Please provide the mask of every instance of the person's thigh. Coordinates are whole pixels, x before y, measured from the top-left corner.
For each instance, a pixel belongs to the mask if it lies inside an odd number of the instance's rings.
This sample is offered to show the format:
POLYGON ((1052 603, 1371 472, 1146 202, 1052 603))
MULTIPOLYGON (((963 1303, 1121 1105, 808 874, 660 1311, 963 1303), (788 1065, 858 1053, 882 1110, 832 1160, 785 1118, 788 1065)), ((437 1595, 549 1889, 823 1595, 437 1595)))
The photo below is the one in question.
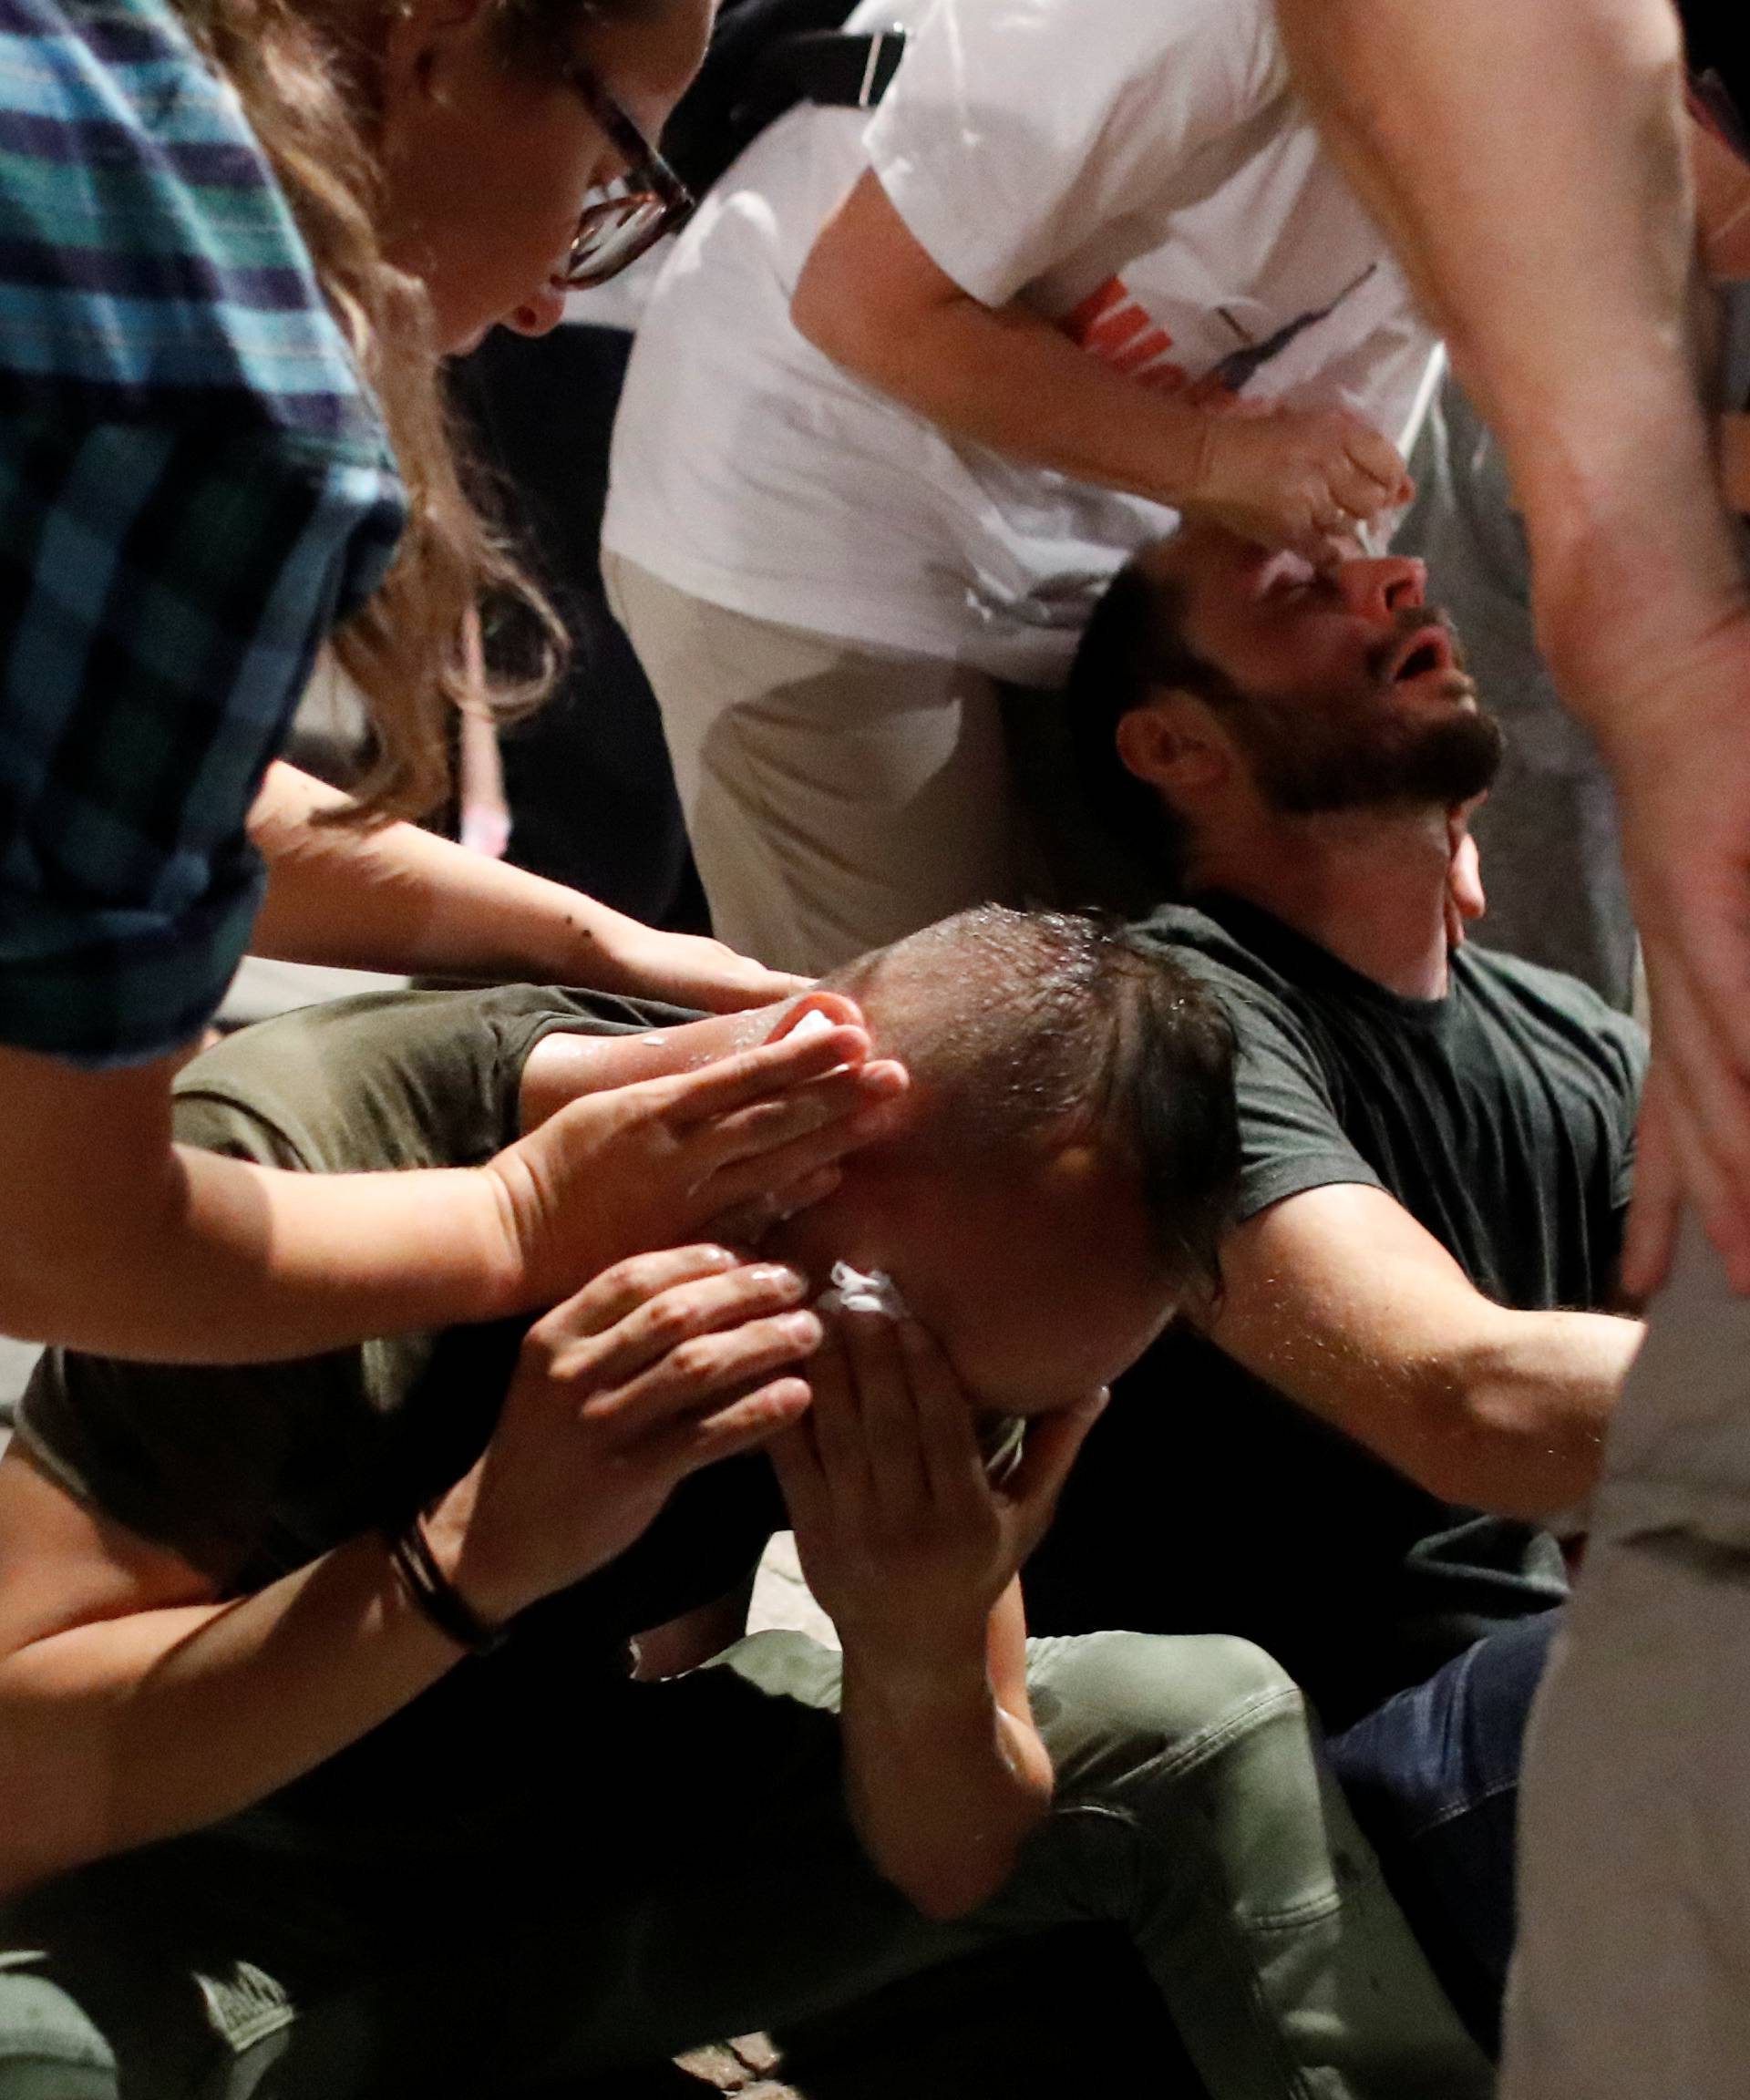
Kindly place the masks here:
POLYGON ((1527 1723, 1561 1613, 1549 1611, 1504 1626, 1476 1643, 1426 1683, 1399 1693, 1330 1742, 1331 1762, 1362 1827, 1378 1851, 1385 1872, 1447 1991, 1487 2047, 1498 2047, 1500 2004, 1515 1930, 1518 1796, 1527 1723))
POLYGON ((691 840, 718 936, 773 964, 818 973, 977 901, 1014 900, 1022 858, 995 682, 968 665, 897 652, 880 653, 757 620, 693 599, 620 558, 607 557, 611 595, 659 700, 691 840))
POLYGON ((1521 1801, 1520 1937, 1509 1983, 1503 2093, 1514 2100, 1625 2100, 1654 2092, 1692 2100, 1739 2100, 1750 2074, 1750 1303, 1735 1297, 1693 1218, 1613 1423, 1588 1554, 1533 1716, 1521 1801))
POLYGON ((1251 1643, 1227 1638, 1106 1633, 1032 1642, 1028 1687, 1059 1781, 1052 1817, 1030 1843, 1008 1888, 972 1925, 985 1931, 1038 1930, 1068 1919, 1109 1919, 1128 1930, 1205 2083, 1216 2097, 1321 2095, 1321 2100, 1486 2100, 1493 2072, 1443 1994, 1328 1769, 1305 1699, 1282 1669, 1251 1643))
MULTIPOLYGON (((764 1634, 738 1645, 718 1665, 635 1698, 576 1744, 571 1792, 551 1758, 536 1794, 400 1850, 362 1831, 350 1856, 273 1859, 232 1843, 227 1886, 178 1884, 176 1847, 129 1868, 131 1935, 111 1912, 95 1952, 46 1940, 39 1971, 64 1991, 63 2048, 111 2051, 128 2100, 455 2100, 657 2059, 692 2043, 823 2012, 993 1940, 1090 1919, 1127 1930, 1217 2099, 1482 2100, 1487 2073, 1433 1985, 1315 1754, 1303 1705, 1278 1670, 1244 1643, 1105 1636, 1035 1644, 1031 1676, 1042 1727, 1062 1776, 1059 1800, 1001 1898, 967 1920, 927 1920, 873 1870, 843 1807, 837 1720, 838 1659, 798 1634, 764 1634)), ((205 1848, 209 1869, 227 1857, 222 1831, 205 1848)))

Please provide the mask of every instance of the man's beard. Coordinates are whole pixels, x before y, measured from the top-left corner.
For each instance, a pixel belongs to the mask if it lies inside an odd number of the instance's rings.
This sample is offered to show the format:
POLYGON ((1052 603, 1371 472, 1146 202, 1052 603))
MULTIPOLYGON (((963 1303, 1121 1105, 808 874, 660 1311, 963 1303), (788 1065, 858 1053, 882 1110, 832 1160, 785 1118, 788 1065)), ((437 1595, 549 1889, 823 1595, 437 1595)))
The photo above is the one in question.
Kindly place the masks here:
POLYGON ((1377 650, 1365 685, 1340 701, 1292 703, 1248 697, 1234 707, 1229 721, 1251 762, 1258 790, 1270 807, 1282 815, 1301 816, 1377 808, 1451 808, 1487 791, 1497 777, 1505 750, 1505 736, 1497 718, 1478 706, 1460 704, 1472 689, 1459 669, 1451 672, 1452 702, 1436 714, 1421 702, 1409 708, 1395 705, 1386 666, 1398 647, 1395 636, 1377 650))

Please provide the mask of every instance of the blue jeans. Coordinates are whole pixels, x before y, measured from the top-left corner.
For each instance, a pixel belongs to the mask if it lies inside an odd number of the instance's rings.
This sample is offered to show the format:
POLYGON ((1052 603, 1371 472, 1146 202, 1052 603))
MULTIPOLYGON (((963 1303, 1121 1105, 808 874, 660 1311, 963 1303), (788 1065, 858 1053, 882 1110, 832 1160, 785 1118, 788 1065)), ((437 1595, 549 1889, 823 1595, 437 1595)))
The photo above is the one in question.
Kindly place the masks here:
POLYGON ((1561 1613, 1553 1611, 1518 1621, 1484 1638, 1420 1686, 1401 1693, 1330 1742, 1330 1759, 1387 1879, 1450 1996, 1480 2043, 1498 2053, 1501 2003, 1516 1924, 1516 1844, 1519 1776, 1528 1716, 1561 1613))

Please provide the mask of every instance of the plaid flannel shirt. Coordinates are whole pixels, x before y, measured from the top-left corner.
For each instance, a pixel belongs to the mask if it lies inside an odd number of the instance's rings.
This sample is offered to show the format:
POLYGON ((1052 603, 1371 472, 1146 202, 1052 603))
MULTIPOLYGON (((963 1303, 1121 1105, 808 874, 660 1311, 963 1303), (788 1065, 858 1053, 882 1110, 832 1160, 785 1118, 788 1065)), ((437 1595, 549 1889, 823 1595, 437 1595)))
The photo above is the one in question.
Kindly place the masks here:
POLYGON ((244 947, 262 883, 243 821, 324 637, 380 581, 404 520, 405 501, 379 418, 317 287, 307 253, 233 93, 209 67, 164 0, 0 0, 0 1043, 94 1066, 146 1061, 190 1039, 211 1014, 244 947))

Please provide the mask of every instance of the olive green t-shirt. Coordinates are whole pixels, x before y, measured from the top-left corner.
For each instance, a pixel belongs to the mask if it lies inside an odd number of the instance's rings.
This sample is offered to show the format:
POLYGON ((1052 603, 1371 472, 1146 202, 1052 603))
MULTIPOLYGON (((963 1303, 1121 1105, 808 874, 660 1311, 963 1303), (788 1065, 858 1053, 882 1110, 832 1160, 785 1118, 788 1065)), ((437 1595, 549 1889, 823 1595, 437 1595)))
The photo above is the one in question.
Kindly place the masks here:
MULTIPOLYGON (((497 1418, 528 1321, 520 1319, 385 1340, 290 1363, 235 1367, 144 1365, 57 1351, 45 1356, 18 1410, 18 1442, 72 1496, 197 1567, 225 1595, 248 1595, 348 1539, 401 1520, 462 1475, 483 1449, 497 1418)), ((480 992, 377 993, 293 1014, 246 1030, 190 1063, 176 1085, 175 1132, 181 1142, 298 1172, 345 1172, 481 1164, 517 1136, 521 1068, 549 1033, 636 1034, 690 1016, 602 994, 522 986, 480 992)), ((332 1761, 300 1788, 367 1816, 424 1773, 489 1783, 492 1747, 559 1724, 578 1695, 580 1673, 620 1669, 626 1639, 733 1590, 784 1518, 768 1465, 759 1457, 723 1464, 685 1482, 646 1535, 606 1570, 526 1613, 498 1654, 465 1663, 373 1735, 332 1761), (417 1759, 395 1759, 396 1745, 417 1740, 417 1759)))

